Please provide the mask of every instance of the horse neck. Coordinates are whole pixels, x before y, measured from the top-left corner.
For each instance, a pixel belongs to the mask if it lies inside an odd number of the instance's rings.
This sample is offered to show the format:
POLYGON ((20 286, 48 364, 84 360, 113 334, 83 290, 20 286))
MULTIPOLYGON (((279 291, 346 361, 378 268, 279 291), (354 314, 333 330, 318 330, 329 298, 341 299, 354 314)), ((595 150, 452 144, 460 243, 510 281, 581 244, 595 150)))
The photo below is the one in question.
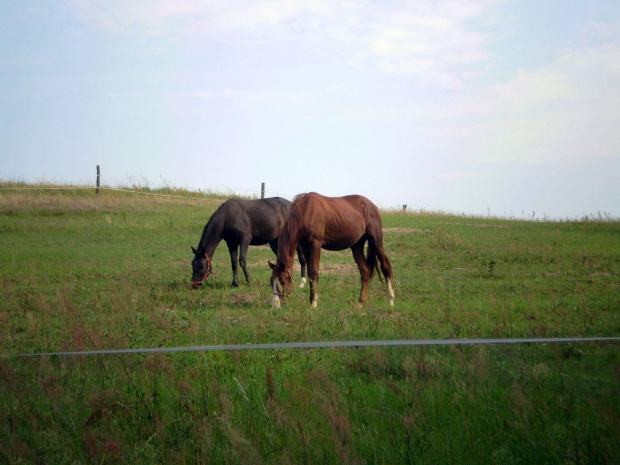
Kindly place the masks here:
POLYGON ((284 265, 288 269, 292 268, 293 265, 295 252, 299 241, 299 226, 292 215, 292 211, 281 233, 279 240, 277 257, 278 261, 284 265))
POLYGON ((199 248, 204 248, 208 256, 212 257, 219 243, 222 239, 224 224, 223 218, 221 218, 217 215, 213 215, 206 225, 199 243, 199 248))
POLYGON ((294 257, 295 252, 297 243, 294 241, 286 241, 284 244, 280 243, 278 249, 277 259, 286 269, 290 269, 293 267, 294 257))

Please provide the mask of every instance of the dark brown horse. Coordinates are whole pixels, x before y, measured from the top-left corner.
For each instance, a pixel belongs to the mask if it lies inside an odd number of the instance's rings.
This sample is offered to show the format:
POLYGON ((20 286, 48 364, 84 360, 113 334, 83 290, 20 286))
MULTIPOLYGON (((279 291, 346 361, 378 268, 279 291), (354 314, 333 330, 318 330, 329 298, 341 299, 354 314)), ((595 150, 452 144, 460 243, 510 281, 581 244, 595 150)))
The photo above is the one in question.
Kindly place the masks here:
POLYGON ((321 249, 332 250, 342 250, 350 247, 360 272, 362 285, 359 301, 360 306, 366 301, 369 282, 379 265, 387 283, 388 298, 390 305, 394 304, 391 263, 384 251, 383 242, 382 224, 379 210, 371 201, 361 195, 353 195, 342 197, 326 197, 316 193, 308 193, 297 196, 294 200, 287 220, 280 235, 278 243, 277 261, 275 265, 270 263, 272 270, 271 284, 273 292, 273 307, 280 308, 280 296, 285 296, 291 291, 292 283, 291 271, 296 247, 300 245, 306 258, 310 283, 310 301, 312 307, 316 307, 318 298, 319 264, 321 249), (368 241, 367 254, 364 257, 364 245, 368 241))
MULTIPOLYGON (((223 239, 227 244, 230 255, 233 274, 232 286, 236 288, 239 284, 238 277, 238 262, 244 271, 246 282, 250 283, 250 275, 246 265, 248 246, 269 244, 272 250, 277 254, 278 238, 289 212, 291 205, 290 201, 277 197, 264 199, 252 200, 233 198, 222 204, 211 217, 205 226, 197 249, 193 248, 194 258, 192 262, 193 273, 192 284, 194 288, 201 286, 212 271, 211 260, 218 245, 223 239)), ((301 288, 306 282, 306 263, 300 248, 298 256, 301 266, 301 288)))

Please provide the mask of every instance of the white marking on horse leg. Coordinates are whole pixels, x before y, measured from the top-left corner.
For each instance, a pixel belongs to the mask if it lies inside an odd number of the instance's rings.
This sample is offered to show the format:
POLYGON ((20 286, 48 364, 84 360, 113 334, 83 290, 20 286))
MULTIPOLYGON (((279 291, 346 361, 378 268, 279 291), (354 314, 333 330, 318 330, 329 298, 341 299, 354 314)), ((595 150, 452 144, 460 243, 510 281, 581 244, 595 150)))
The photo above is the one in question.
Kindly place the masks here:
POLYGON ((273 287, 272 307, 276 309, 280 309, 281 305, 280 299, 278 293, 278 286, 277 282, 274 282, 273 287))
POLYGON ((319 295, 318 292, 318 275, 315 279, 311 278, 309 278, 310 284, 310 290, 311 308, 316 308, 318 304, 319 295))
POLYGON ((299 288, 304 288, 306 284, 307 280, 305 277, 302 277, 300 281, 299 288))
POLYGON ((387 279, 387 290, 390 306, 394 306, 394 301, 395 297, 392 285, 392 281, 391 279, 387 279))
POLYGON ((315 292, 313 298, 311 302, 311 308, 317 308, 318 304, 318 298, 319 300, 318 292, 315 292))

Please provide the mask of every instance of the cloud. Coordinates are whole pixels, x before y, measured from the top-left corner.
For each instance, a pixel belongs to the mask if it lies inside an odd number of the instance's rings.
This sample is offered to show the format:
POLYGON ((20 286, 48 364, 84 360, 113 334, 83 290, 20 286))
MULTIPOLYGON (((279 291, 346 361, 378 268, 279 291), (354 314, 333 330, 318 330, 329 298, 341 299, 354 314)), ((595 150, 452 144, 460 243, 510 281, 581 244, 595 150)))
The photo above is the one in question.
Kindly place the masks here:
POLYGON ((357 28, 350 28, 342 38, 354 52, 354 62, 358 65, 370 64, 385 73, 402 75, 414 78, 423 83, 431 83, 436 86, 460 88, 467 76, 467 68, 488 58, 484 48, 486 36, 467 27, 467 22, 472 19, 484 15, 486 11, 485 2, 430 2, 422 1, 399 4, 391 9, 381 10, 372 15, 365 15, 357 28))
POLYGON ((541 65, 511 69, 505 67, 493 75, 493 63, 512 63, 509 52, 500 48, 510 37, 495 42, 494 54, 507 53, 500 60, 489 52, 489 43, 503 33, 496 30, 494 36, 472 26, 490 19, 499 0, 341 1, 292 2, 285 0, 223 2, 191 0, 163 1, 129 0, 83 0, 72 4, 87 23, 113 34, 156 35, 179 41, 209 39, 250 46, 297 43, 320 46, 316 49, 330 51, 327 55, 344 57, 350 67, 394 76, 407 84, 396 98, 394 88, 375 100, 371 94, 380 92, 370 83, 367 88, 349 88, 340 80, 336 90, 311 86, 306 81, 302 87, 256 84, 251 88, 195 88, 180 94, 167 94, 170 100, 226 100, 233 110, 249 105, 261 105, 261 110, 283 112, 295 107, 320 108, 348 119, 371 119, 396 122, 423 129, 419 133, 437 153, 460 153, 463 159, 481 163, 534 165, 548 163, 569 164, 582 163, 590 157, 620 157, 620 29, 618 23, 586 21, 578 30, 579 40, 564 44, 562 49, 546 49, 548 59, 541 65))
POLYGON ((388 2, 366 0, 335 2, 317 0, 312 2, 292 2, 288 0, 276 0, 225 2, 206 2, 195 0, 159 1, 137 0, 82 0, 71 3, 80 16, 97 27, 114 34, 140 34, 166 36, 180 40, 195 37, 207 37, 242 43, 260 43, 301 41, 312 42, 323 41, 334 49, 344 50, 350 65, 377 70, 384 73, 408 76, 423 83, 451 87, 461 87, 468 76, 467 68, 487 58, 484 48, 486 36, 469 28, 468 21, 484 16, 498 0, 419 0, 415 2, 400 0, 388 2))
POLYGON ((582 36, 587 36, 593 38, 604 39, 615 38, 617 39, 620 34, 620 23, 606 22, 590 20, 587 20, 579 29, 582 36))
POLYGON ((486 91, 486 104, 494 108, 496 112, 512 115, 525 114, 530 115, 541 109, 547 109, 550 105, 573 95, 575 91, 569 83, 569 78, 565 73, 555 70, 544 69, 532 71, 519 70, 511 80, 492 85, 486 91))
POLYGON ((443 172, 437 175, 436 178, 440 180, 451 181, 458 180, 466 178, 470 176, 470 173, 462 171, 450 171, 448 172, 443 172))
POLYGON ((103 30, 117 34, 131 34, 168 35, 172 37, 205 36, 233 40, 276 40, 282 32, 288 29, 288 33, 299 33, 301 23, 318 25, 317 18, 327 18, 337 12, 336 7, 332 6, 327 7, 321 1, 311 2, 291 2, 284 0, 243 1, 231 2, 188 0, 179 0, 172 2, 165 0, 79 0, 71 4, 81 17, 103 30))
POLYGON ((620 92, 618 84, 620 80, 620 42, 571 51, 561 54, 549 65, 537 70, 520 70, 508 81, 479 89, 475 96, 462 104, 460 118, 469 121, 468 127, 477 126, 478 130, 475 138, 471 137, 470 155, 473 159, 490 163, 504 163, 526 165, 554 164, 558 166, 573 166, 586 163, 595 158, 620 158, 620 133, 616 130, 620 125, 620 92))

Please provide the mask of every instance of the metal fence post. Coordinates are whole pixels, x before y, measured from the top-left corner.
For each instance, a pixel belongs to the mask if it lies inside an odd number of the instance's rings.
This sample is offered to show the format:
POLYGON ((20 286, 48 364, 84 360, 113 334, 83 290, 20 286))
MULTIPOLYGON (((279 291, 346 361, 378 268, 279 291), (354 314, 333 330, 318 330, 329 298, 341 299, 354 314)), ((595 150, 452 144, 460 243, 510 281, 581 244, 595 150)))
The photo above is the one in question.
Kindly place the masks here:
POLYGON ((98 164, 96 168, 97 173, 96 182, 96 193, 99 194, 100 190, 100 167, 98 164))

